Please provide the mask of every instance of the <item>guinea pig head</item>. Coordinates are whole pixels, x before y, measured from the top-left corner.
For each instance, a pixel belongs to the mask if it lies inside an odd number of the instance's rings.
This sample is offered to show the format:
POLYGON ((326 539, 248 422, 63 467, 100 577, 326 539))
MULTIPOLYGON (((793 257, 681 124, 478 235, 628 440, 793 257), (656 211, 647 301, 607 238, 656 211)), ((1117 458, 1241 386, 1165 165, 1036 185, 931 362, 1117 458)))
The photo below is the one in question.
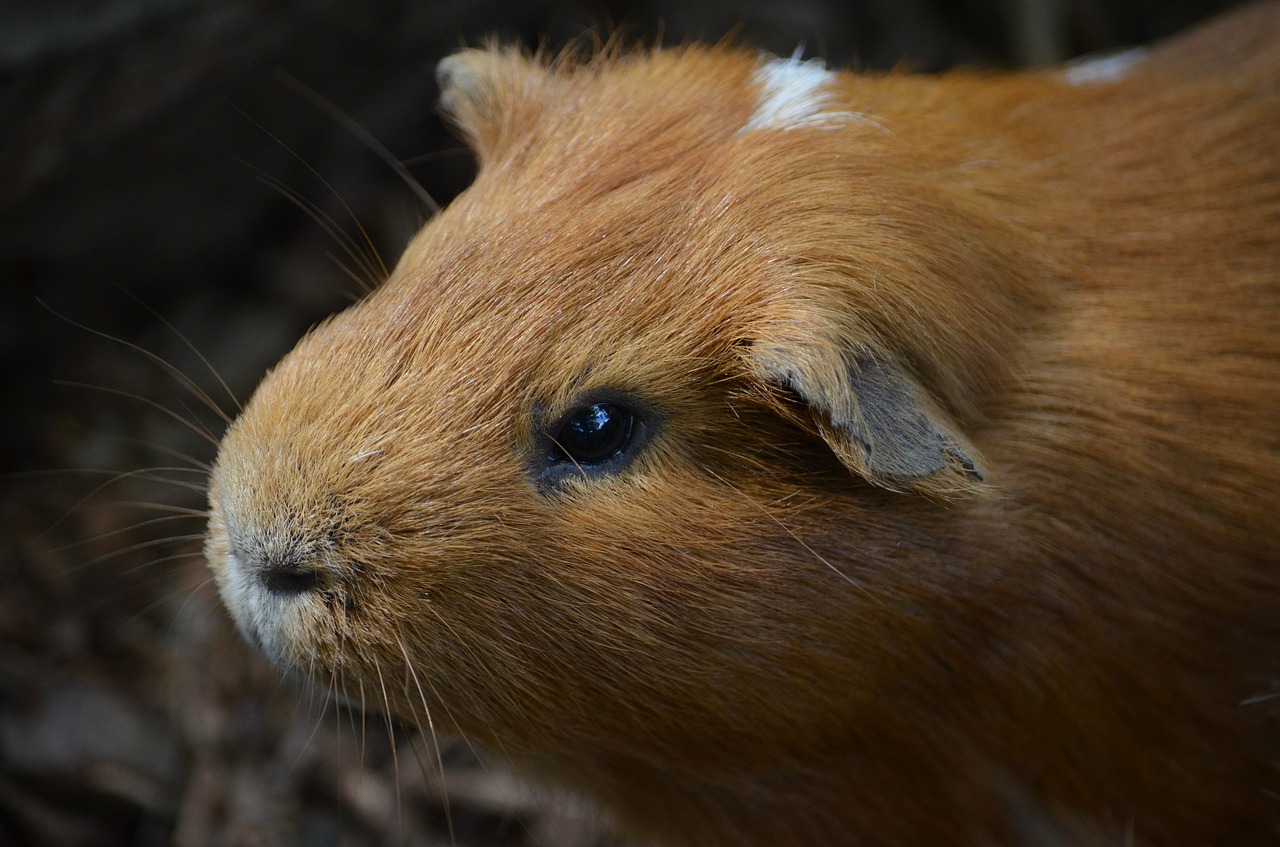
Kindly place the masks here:
POLYGON ((481 166, 475 184, 421 231, 387 281, 363 301, 316 328, 266 377, 223 441, 212 480, 207 554, 222 596, 243 633, 272 657, 358 699, 424 722, 427 716, 515 755, 645 749, 657 759, 771 756, 768 745, 809 733, 818 744, 833 712, 870 708, 883 676, 927 649, 923 588, 896 563, 928 554, 918 529, 945 512, 945 502, 981 492, 986 471, 965 425, 980 386, 909 340, 918 329, 875 307, 893 268, 860 289, 846 264, 825 256, 834 224, 817 214, 794 159, 807 154, 785 130, 749 129, 760 95, 755 57, 693 51, 554 68, 507 51, 462 53, 443 64, 444 104, 476 151, 481 166))

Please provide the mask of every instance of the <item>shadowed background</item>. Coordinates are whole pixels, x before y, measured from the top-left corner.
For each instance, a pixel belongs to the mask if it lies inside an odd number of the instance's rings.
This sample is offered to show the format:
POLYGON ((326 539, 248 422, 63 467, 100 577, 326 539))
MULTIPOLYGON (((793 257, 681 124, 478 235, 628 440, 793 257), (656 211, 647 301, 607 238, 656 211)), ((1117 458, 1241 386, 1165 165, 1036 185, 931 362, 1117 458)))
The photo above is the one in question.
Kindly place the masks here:
POLYGON ((306 92, 315 91, 388 148, 442 205, 467 184, 472 161, 435 114, 434 62, 491 34, 527 45, 561 45, 588 32, 621 30, 640 42, 735 39, 787 56, 799 46, 840 66, 937 70, 960 64, 994 67, 1045 64, 1075 55, 1148 42, 1235 4, 1222 0, 769 0, 606 3, 504 0, 420 2, 316 0, 9 0, 0 15, 0 377, 0 845, 361 845, 366 844, 569 845, 601 843, 590 820, 570 802, 537 803, 496 766, 483 764, 465 744, 443 744, 446 785, 440 786, 429 746, 286 680, 241 644, 214 598, 199 556, 202 475, 191 465, 209 461, 224 423, 141 347, 188 376, 231 414, 235 404, 194 351, 207 358, 239 401, 308 326, 351 301, 360 280, 379 276, 376 254, 389 266, 428 211, 391 168, 306 92))

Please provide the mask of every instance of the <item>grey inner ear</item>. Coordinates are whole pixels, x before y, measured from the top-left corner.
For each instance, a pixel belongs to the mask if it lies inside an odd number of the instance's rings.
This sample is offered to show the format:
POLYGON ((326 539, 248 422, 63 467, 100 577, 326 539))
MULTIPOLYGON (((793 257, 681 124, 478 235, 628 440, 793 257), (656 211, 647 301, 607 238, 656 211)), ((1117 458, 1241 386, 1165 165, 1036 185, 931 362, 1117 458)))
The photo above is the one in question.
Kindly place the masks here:
POLYGON ((881 480, 913 481, 949 471, 979 482, 985 479, 968 448, 935 417, 910 380, 900 369, 862 349, 841 354, 841 370, 831 372, 796 366, 785 349, 758 349, 757 353, 773 381, 800 396, 818 416, 821 431, 838 456, 854 469, 881 480))
POLYGON ((895 367, 883 364, 867 354, 857 354, 850 357, 847 368, 852 403, 846 403, 852 408, 828 410, 832 424, 864 449, 867 468, 874 474, 903 479, 933 475, 947 469, 952 461, 957 461, 970 476, 980 481, 983 477, 973 461, 950 435, 941 430, 928 415, 912 387, 895 367))

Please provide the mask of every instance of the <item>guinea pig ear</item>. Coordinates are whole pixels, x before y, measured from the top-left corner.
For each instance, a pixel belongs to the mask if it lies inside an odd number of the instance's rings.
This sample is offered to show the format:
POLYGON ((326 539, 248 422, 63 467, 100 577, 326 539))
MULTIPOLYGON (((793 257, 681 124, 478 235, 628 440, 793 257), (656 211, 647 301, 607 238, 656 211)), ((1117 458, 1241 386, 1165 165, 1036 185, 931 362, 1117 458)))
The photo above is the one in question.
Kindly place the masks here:
POLYGON ((930 398, 915 378, 888 356, 863 345, 848 346, 829 342, 758 342, 751 347, 749 363, 756 376, 772 387, 803 401, 813 424, 839 460, 852 472, 883 488, 947 500, 980 490, 986 475, 975 447, 959 433, 957 426, 930 398))
POLYGON ((524 54, 519 48, 492 45, 482 49, 466 49, 445 58, 437 64, 436 77, 440 92, 439 105, 444 114, 458 127, 481 160, 485 159, 493 150, 501 131, 504 117, 513 104, 519 104, 525 97, 525 91, 531 82, 544 76, 546 71, 536 60, 524 54))

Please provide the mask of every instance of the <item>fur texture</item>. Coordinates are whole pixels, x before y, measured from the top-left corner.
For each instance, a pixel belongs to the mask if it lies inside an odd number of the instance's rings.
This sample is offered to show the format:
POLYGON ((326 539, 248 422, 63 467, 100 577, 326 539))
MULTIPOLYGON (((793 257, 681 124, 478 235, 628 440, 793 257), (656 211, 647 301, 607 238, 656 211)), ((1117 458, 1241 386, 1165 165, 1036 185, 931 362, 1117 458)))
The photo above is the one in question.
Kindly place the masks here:
POLYGON ((542 777, 589 795, 631 836, 675 844, 1022 844, 1026 843, 1265 844, 1280 838, 1280 71, 1280 7, 1269 2, 1150 51, 1114 78, 1074 84, 1060 72, 1013 75, 845 75, 810 67, 806 95, 836 122, 777 107, 778 87, 753 53, 701 47, 550 61, 495 47, 442 62, 443 103, 481 163, 475 184, 415 237, 389 280, 363 302, 315 329, 268 377, 225 438, 213 478, 208 557, 232 616, 275 659, 417 721, 458 730, 542 777), (545 421, 598 396, 633 398, 648 411, 652 433, 627 468, 545 490, 532 481, 545 421), (290 590, 267 590, 266 576, 297 578, 290 590))

